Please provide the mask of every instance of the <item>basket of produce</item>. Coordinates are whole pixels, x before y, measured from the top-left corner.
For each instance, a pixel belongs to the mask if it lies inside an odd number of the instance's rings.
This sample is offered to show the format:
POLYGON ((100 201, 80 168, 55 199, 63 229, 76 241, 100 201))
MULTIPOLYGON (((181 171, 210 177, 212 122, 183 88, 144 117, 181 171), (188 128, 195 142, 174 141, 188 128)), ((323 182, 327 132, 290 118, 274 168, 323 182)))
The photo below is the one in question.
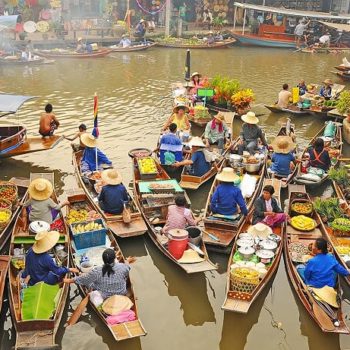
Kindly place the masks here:
POLYGON ((303 231, 308 232, 306 231, 311 231, 315 229, 317 225, 315 221, 311 218, 303 215, 300 215, 292 217, 290 222, 292 227, 296 229, 296 230, 303 231))
POLYGON ((107 230, 105 225, 101 218, 93 221, 89 222, 78 223, 72 224, 70 226, 76 248, 78 249, 84 249, 97 246, 105 245, 106 241, 106 236, 107 230))
POLYGON ((7 209, 12 210, 12 202, 10 200, 4 199, 0 199, 0 209, 7 209))
POLYGON ((11 201, 12 204, 15 204, 18 198, 18 190, 16 185, 10 182, 4 181, 0 181, 0 197, 1 199, 5 199, 11 201))
POLYGON ((172 183, 151 183, 148 187, 152 192, 157 194, 166 193, 175 193, 176 189, 174 187, 172 183))
POLYGON ((330 225, 330 226, 333 230, 333 233, 337 236, 350 236, 350 219, 344 218, 336 218, 330 225))
POLYGON ((338 245, 340 246, 335 246, 335 249, 339 255, 345 256, 346 255, 350 255, 350 246, 346 245, 338 245))
POLYGON ((193 110, 194 112, 194 119, 208 119, 209 122, 212 119, 207 107, 200 105, 196 105, 193 110))
POLYGON ((297 199, 299 200, 294 200, 291 205, 291 216, 305 215, 306 216, 312 216, 313 212, 313 206, 311 202, 309 200, 305 199, 297 199))
POLYGON ((0 232, 7 226, 10 220, 12 215, 12 211, 8 209, 0 209, 0 232))
POLYGON ((16 269, 15 270, 19 271, 24 269, 25 267, 25 261, 24 257, 15 257, 17 258, 12 258, 11 261, 12 266, 16 269))
POLYGON ((140 158, 137 160, 141 178, 143 180, 152 179, 156 178, 156 177, 158 173, 157 167, 155 161, 152 157, 143 157, 145 158, 140 158))
POLYGON ((291 256, 291 260, 296 263, 303 263, 304 261, 303 257, 306 255, 308 255, 310 252, 307 246, 304 244, 300 242, 292 242, 288 247, 291 256))
POLYGON ((244 293, 252 293, 256 287, 259 283, 259 272, 251 268, 247 267, 238 267, 231 270, 231 290, 234 291, 244 293))
POLYGON ((80 222, 91 221, 98 219, 101 217, 95 210, 91 210, 89 211, 83 208, 82 209, 78 208, 74 209, 71 209, 68 214, 67 219, 68 223, 71 224, 80 222))

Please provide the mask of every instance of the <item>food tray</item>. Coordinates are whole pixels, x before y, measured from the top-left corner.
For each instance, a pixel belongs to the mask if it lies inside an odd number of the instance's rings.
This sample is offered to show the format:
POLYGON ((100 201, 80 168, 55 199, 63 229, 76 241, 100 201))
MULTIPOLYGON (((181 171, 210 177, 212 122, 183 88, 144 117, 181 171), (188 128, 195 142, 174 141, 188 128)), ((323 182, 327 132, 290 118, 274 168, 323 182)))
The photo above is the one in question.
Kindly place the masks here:
POLYGON ((158 183, 160 184, 154 183, 153 183, 148 186, 152 193, 160 194, 175 193, 175 188, 172 183, 167 183, 169 184, 163 183, 158 183))
POLYGON ((288 249, 290 253, 291 257, 291 260, 296 263, 304 263, 303 259, 302 259, 304 255, 308 255, 310 252, 307 246, 304 244, 300 242, 293 242, 289 244, 288 249))

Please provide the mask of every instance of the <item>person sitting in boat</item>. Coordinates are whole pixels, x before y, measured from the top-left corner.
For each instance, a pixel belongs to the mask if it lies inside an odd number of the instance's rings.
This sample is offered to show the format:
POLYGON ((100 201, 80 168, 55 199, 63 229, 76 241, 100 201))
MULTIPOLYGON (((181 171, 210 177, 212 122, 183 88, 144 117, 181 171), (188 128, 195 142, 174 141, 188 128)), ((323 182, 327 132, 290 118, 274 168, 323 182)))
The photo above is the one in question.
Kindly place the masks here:
POLYGON ((256 200, 254 204, 254 210, 252 222, 254 226, 257 223, 262 222, 268 226, 273 227, 277 226, 286 221, 287 215, 283 211, 278 204, 277 200, 273 197, 274 191, 275 193, 274 187, 270 185, 266 185, 263 189, 262 195, 258 198, 256 200))
POLYGON ((44 137, 53 135, 55 130, 59 127, 60 124, 56 117, 54 113, 52 113, 53 109, 53 107, 50 103, 45 106, 45 112, 42 113, 40 117, 39 126, 39 133, 44 137))
POLYGON ((164 125, 163 127, 163 131, 167 130, 171 123, 175 123, 177 126, 177 130, 182 131, 189 131, 190 129, 190 124, 187 113, 189 112, 189 108, 184 105, 180 104, 176 106, 175 106, 173 110, 173 114, 172 114, 164 125))
POLYGON ((81 163, 81 174, 87 173, 91 173, 102 169, 104 165, 110 166, 113 164, 104 153, 97 148, 97 142, 96 138, 92 135, 87 133, 81 135, 80 139, 82 143, 85 147, 82 158, 81 163))
POLYGON ((47 232, 43 231, 36 234, 35 238, 35 242, 31 248, 28 251, 25 258, 25 268, 21 276, 25 284, 32 286, 39 282, 43 282, 50 285, 54 285, 60 283, 66 274, 70 272, 78 274, 79 270, 75 268, 58 267, 48 252, 58 243, 60 236, 59 232, 55 231, 47 232))
POLYGON ((123 33, 122 38, 119 43, 119 46, 123 48, 126 48, 131 46, 131 41, 125 33, 124 35, 123 33))
POLYGON ((221 32, 219 30, 215 35, 214 37, 216 42, 219 42, 224 40, 224 38, 221 32))
POLYGON ((216 178, 220 183, 215 190, 211 198, 210 207, 213 214, 218 214, 228 216, 232 216, 238 214, 238 206, 240 209, 240 211, 245 217, 248 213, 247 207, 240 188, 234 185, 235 182, 239 180, 239 176, 235 174, 232 168, 227 167, 222 170, 216 177, 216 178))
POLYGON ((177 131, 177 126, 174 122, 169 125, 169 132, 162 135, 159 142, 160 160, 161 164, 166 165, 170 165, 176 162, 179 162, 183 160, 183 146, 182 142, 178 136, 176 135, 177 131))
POLYGON ((298 273, 307 285, 317 288, 321 288, 327 286, 334 288, 336 285, 337 278, 337 274, 344 276, 349 276, 349 271, 342 266, 342 265, 338 263, 333 254, 328 253, 328 249, 327 242, 324 238, 318 238, 313 242, 312 249, 312 253, 314 256, 313 258, 309 259, 306 265, 298 265, 297 268, 298 273))
POLYGON ((144 19, 141 19, 139 23, 137 25, 135 29, 134 36, 140 40, 140 41, 144 41, 146 39, 144 39, 146 31, 146 23, 144 19))
POLYGON ((51 225, 55 216, 53 211, 59 211, 63 207, 70 204, 67 200, 59 204, 55 202, 51 199, 53 192, 53 187, 50 181, 46 179, 42 178, 38 178, 33 180, 29 185, 28 190, 30 198, 23 204, 22 215, 22 220, 24 224, 24 231, 26 231, 28 224, 35 221, 44 221, 51 225), (29 222, 28 221, 27 216, 29 211, 29 222))
POLYGON ((311 83, 307 85, 307 93, 310 94, 316 94, 317 92, 317 85, 312 83, 311 83))
POLYGON ((122 183, 122 178, 120 174, 114 169, 106 169, 101 174, 101 178, 104 185, 98 197, 98 201, 99 205, 104 212, 111 214, 118 215, 122 214, 125 204, 129 202, 129 197, 127 191, 125 187, 122 183))
POLYGON ((205 130, 205 136, 204 136, 206 144, 209 148, 210 145, 217 144, 220 151, 221 151, 222 154, 224 149, 225 143, 225 141, 229 142, 229 137, 230 131, 226 124, 224 123, 225 119, 223 114, 219 112, 219 113, 214 116, 213 120, 207 123, 205 130))
POLYGON ((170 205, 168 208, 168 212, 165 225, 162 230, 163 234, 167 235, 170 230, 175 229, 184 229, 188 226, 196 226, 200 220, 200 219, 197 220, 194 218, 190 209, 186 208, 186 199, 183 194, 179 194, 175 196, 175 205, 170 205))
POLYGON ((202 75, 200 73, 196 72, 194 72, 191 76, 191 81, 194 85, 192 92, 192 93, 197 94, 197 90, 203 86, 202 83, 201 79, 202 75))
POLYGON ((215 43, 215 39, 214 34, 211 30, 209 33, 206 41, 208 45, 211 45, 215 43))
POLYGON ((87 45, 83 44, 83 40, 80 36, 77 40, 76 52, 79 53, 84 53, 86 50, 86 46, 87 45))
POLYGON ((305 82, 306 81, 302 79, 302 81, 301 79, 297 86, 299 89, 299 96, 300 96, 304 95, 307 91, 307 87, 305 82))
POLYGON ((184 83, 184 86, 186 90, 186 96, 190 101, 194 102, 193 89, 195 86, 193 82, 191 81, 184 83))
POLYGON ((274 151, 271 157, 272 164, 268 171, 278 176, 288 178, 291 172, 294 167, 295 156, 292 152, 295 150, 296 146, 291 137, 287 136, 277 136, 271 145, 274 151))
POLYGON ((321 47, 328 47, 330 46, 331 38, 330 34, 331 33, 327 32, 319 38, 319 43, 321 47))
POLYGON ((280 108, 286 108, 289 104, 292 97, 292 93, 287 89, 289 89, 289 85, 287 84, 283 84, 282 89, 279 93, 278 96, 278 101, 276 105, 280 108))
POLYGON ((72 146, 75 152, 76 151, 77 151, 85 149, 85 147, 83 143, 81 141, 81 136, 86 133, 87 128, 85 124, 80 124, 78 128, 79 131, 71 138, 64 136, 64 138, 72 142, 72 146), (79 139, 79 145, 73 144, 73 141, 77 139, 78 137, 79 139))
POLYGON ((332 87, 333 83, 331 79, 326 79, 323 83, 324 85, 322 86, 319 94, 320 96, 325 98, 325 100, 327 100, 331 99, 332 95, 332 87))
POLYGON ((241 156, 246 149, 251 155, 254 155, 258 147, 259 138, 264 146, 267 146, 267 141, 266 143, 265 137, 261 129, 258 125, 259 121, 254 112, 249 112, 241 117, 241 118, 244 123, 241 130, 240 134, 240 138, 238 151, 241 156))
POLYGON ((323 170, 326 172, 328 171, 331 165, 331 162, 329 154, 325 147, 324 140, 321 138, 317 138, 314 143, 313 146, 309 147, 308 151, 307 152, 309 155, 309 162, 311 167, 318 168, 323 170))
MULTIPOLYGON (((212 165, 212 156, 210 152, 205 152, 204 148, 206 147, 201 138, 199 137, 193 137, 189 143, 192 148, 192 155, 191 159, 186 159, 180 162, 176 162, 172 165, 177 168, 183 166, 190 165, 188 173, 193 176, 200 177, 204 175, 211 169, 212 165)), ((216 166, 214 161, 214 166, 216 166)))
MULTIPOLYGON (((104 300, 114 295, 122 295, 126 296, 128 292, 128 281, 130 269, 130 265, 129 264, 136 260, 132 257, 126 258, 125 263, 119 263, 116 259, 116 254, 114 249, 108 248, 102 253, 103 266, 96 266, 89 271, 73 278, 64 278, 64 283, 72 284, 73 283, 87 287, 93 291, 92 293, 96 296, 94 292, 98 292, 103 301, 104 300)), ((92 297, 91 293, 89 297, 92 297)))

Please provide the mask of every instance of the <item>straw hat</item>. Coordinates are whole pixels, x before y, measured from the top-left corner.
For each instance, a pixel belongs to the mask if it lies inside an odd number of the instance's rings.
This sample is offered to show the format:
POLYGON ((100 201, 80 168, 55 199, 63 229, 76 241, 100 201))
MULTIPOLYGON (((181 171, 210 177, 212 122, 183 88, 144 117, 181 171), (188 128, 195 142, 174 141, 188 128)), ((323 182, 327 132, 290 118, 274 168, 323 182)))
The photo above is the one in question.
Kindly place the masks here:
POLYGON ((141 23, 145 22, 144 18, 143 20, 142 18, 139 23, 141 23))
POLYGON ((196 147, 206 147, 206 146, 203 142, 201 138, 202 137, 195 136, 197 137, 192 137, 192 138, 189 143, 190 148, 191 147, 195 146, 196 147))
POLYGON ((178 110, 181 108, 185 109, 185 113, 188 113, 189 112, 189 108, 187 106, 183 104, 179 104, 173 108, 173 113, 178 113, 178 110))
POLYGON ((194 84, 191 80, 190 82, 186 82, 184 85, 184 87, 187 87, 185 88, 190 87, 192 88, 196 86, 194 84))
POLYGON ((256 117, 255 113, 250 111, 251 112, 249 112, 241 117, 242 121, 246 122, 244 123, 253 124, 257 124, 259 123, 259 119, 256 117))
POLYGON ((123 311, 130 310, 133 305, 133 303, 127 296, 119 295, 113 295, 105 300, 102 305, 102 309, 106 314, 111 315, 116 315, 123 311))
POLYGON ((42 231, 42 232, 37 233, 35 237, 35 243, 34 243, 32 248, 34 252, 34 253, 39 254, 44 253, 50 250, 51 249, 58 243, 60 235, 58 231, 49 231, 51 232, 46 231, 42 231))
POLYGON ((109 170, 104 170, 101 175, 102 180, 109 185, 118 185, 122 182, 122 178, 120 174, 118 173, 116 169, 107 169, 109 170))
POLYGON ((46 179, 42 178, 37 178, 32 181, 29 186, 28 190, 30 195, 34 200, 38 200, 41 201, 50 198, 53 192, 53 187, 51 183, 51 182, 46 179))
POLYGON ((268 226, 262 223, 258 223, 254 225, 249 227, 247 231, 249 233, 253 235, 253 236, 257 236, 261 238, 265 238, 269 236, 269 235, 273 233, 272 229, 268 226))
POLYGON ((329 286, 325 286, 321 288, 311 288, 311 289, 316 295, 318 297, 323 301, 336 308, 339 308, 339 305, 337 301, 337 293, 335 289, 329 286))
POLYGON ((201 77, 203 75, 199 74, 201 73, 195 72, 191 75, 191 79, 192 78, 195 76, 201 77))
POLYGON ((238 180, 239 178, 239 176, 234 173, 233 169, 229 167, 225 167, 220 173, 216 175, 216 179, 223 182, 234 182, 238 180))
POLYGON ((184 251, 183 256, 177 261, 180 263, 185 263, 183 264, 190 263, 197 263, 202 262, 206 259, 200 257, 198 253, 195 251, 191 249, 188 249, 184 251))
POLYGON ((96 147, 97 143, 97 142, 96 138, 92 135, 87 133, 85 133, 80 136, 81 143, 82 142, 86 147, 90 147, 92 148, 96 147))
POLYGON ((333 85, 333 83, 331 79, 325 79, 323 82, 324 84, 329 85, 333 85))
POLYGON ((291 137, 287 136, 277 136, 274 140, 271 145, 273 149, 276 153, 288 154, 289 153, 294 149, 295 149, 296 145, 293 141, 291 137))
POLYGON ((83 40, 82 37, 80 37, 76 40, 79 42, 83 40))
POLYGON ((223 114, 219 112, 219 114, 218 112, 215 116, 214 114, 214 118, 220 120, 222 122, 226 121, 225 120, 225 116, 223 114))

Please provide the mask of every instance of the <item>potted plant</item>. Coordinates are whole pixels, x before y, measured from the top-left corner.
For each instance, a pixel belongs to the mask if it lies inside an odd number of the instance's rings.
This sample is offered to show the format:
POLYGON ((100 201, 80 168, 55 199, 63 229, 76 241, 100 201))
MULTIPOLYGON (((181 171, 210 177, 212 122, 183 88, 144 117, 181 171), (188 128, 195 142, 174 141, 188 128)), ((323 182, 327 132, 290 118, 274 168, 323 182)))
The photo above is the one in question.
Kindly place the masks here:
POLYGON ((339 112, 340 113, 344 115, 345 113, 347 116, 347 120, 350 124, 350 91, 349 90, 341 92, 337 105, 337 109, 339 112))
POLYGON ((255 95, 251 89, 244 89, 239 91, 232 95, 231 99, 234 106, 238 114, 243 114, 248 110, 250 109, 250 103, 255 100, 255 95))

